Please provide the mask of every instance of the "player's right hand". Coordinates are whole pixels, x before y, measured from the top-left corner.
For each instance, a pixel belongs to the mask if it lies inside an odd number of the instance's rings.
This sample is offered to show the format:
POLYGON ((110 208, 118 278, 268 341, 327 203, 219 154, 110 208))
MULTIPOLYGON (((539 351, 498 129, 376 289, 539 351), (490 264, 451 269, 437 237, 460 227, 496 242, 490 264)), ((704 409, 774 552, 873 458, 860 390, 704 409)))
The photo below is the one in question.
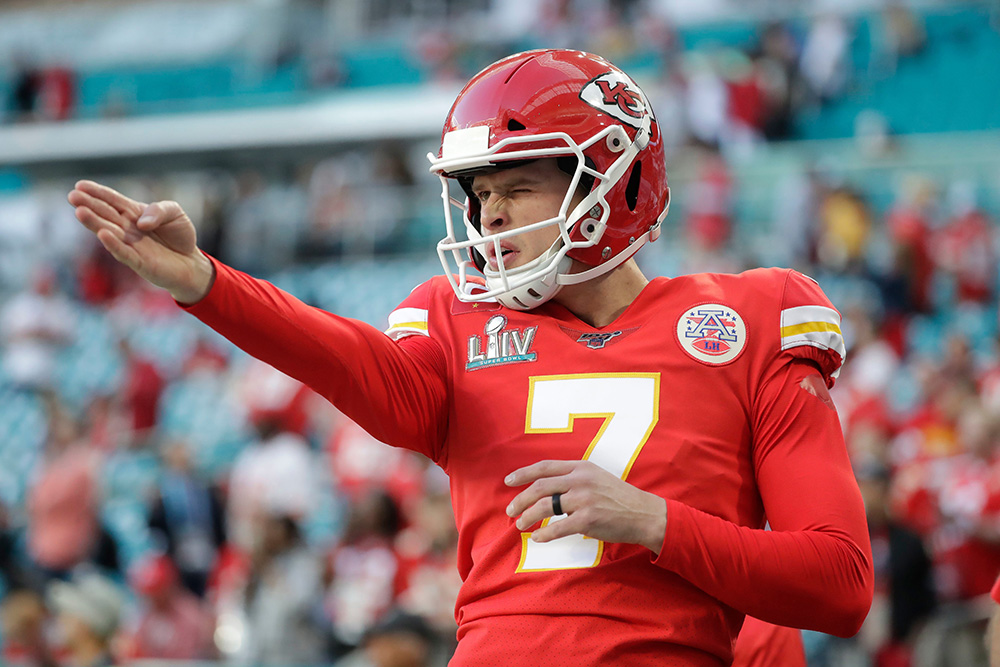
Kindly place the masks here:
POLYGON ((84 180, 78 182, 68 196, 68 200, 75 208, 76 218, 88 229, 94 233, 111 255, 151 283, 167 290, 178 302, 190 304, 200 300, 208 293, 214 279, 214 269, 209 259, 197 249, 195 226, 176 201, 165 201, 147 204, 133 200, 109 187, 90 181, 84 180))

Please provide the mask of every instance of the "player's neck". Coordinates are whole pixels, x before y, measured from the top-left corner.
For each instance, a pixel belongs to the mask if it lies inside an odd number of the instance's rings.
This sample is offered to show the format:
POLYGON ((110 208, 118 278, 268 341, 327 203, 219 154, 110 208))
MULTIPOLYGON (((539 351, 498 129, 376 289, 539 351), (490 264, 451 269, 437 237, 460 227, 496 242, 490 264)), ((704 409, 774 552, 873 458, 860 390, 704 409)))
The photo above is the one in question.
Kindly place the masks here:
POLYGON ((606 274, 577 285, 567 285, 553 298, 581 320, 596 328, 600 328, 609 325, 623 313, 649 282, 639 268, 634 259, 630 259, 620 266, 606 274))

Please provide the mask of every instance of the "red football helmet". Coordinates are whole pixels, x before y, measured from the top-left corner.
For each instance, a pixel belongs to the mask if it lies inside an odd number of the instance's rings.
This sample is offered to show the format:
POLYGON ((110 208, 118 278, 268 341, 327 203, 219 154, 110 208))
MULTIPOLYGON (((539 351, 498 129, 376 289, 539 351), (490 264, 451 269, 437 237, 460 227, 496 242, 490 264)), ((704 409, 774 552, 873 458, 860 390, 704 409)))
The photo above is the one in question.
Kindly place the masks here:
POLYGON ((579 51, 550 49, 523 52, 498 61, 477 74, 460 93, 447 116, 438 155, 428 154, 432 171, 441 177, 447 236, 436 246, 446 273, 459 298, 466 301, 498 300, 508 307, 526 311, 551 299, 563 285, 583 282, 605 273, 626 261, 648 240, 655 240, 670 205, 661 133, 647 98, 629 76, 601 57, 579 51), (470 192, 471 176, 478 171, 541 158, 559 158, 559 165, 573 177, 557 217, 487 236, 481 234, 479 201, 470 192), (492 269, 484 260, 491 243, 497 257, 501 257, 500 241, 550 225, 558 226, 560 236, 549 250, 529 263, 507 270, 501 258, 498 269, 492 269), (462 208, 466 238, 458 239, 451 206, 462 208), (466 194, 464 203, 450 195, 450 182, 458 182, 466 194), (486 287, 469 280, 473 266, 486 276, 486 287), (568 210, 574 194, 581 188, 587 195, 572 211, 568 210), (591 268, 570 274, 571 258, 591 268))

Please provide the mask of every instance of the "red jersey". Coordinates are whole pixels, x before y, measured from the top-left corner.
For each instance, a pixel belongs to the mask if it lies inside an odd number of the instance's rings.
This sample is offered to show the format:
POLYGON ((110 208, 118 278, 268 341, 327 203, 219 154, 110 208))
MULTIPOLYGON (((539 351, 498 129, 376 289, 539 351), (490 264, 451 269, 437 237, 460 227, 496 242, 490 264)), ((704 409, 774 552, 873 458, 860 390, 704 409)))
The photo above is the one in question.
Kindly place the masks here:
POLYGON ((773 625, 748 616, 744 622, 734 648, 734 660, 731 667, 808 667, 801 633, 796 629, 773 625))
POLYGON ((190 311, 250 353, 305 382, 382 441, 426 454, 448 472, 459 535, 458 568, 464 582, 456 606, 459 642, 454 665, 722 665, 731 662, 733 641, 745 612, 770 622, 848 636, 857 631, 871 602, 873 574, 865 516, 836 413, 826 389, 840 368, 844 350, 838 315, 815 282, 793 271, 765 269, 738 275, 693 275, 652 281, 612 325, 596 330, 553 301, 525 313, 495 303, 460 303, 443 276, 418 286, 390 317, 389 337, 362 323, 311 308, 266 283, 219 265, 213 290, 190 311), (667 501, 667 530, 659 557, 643 547, 572 536, 543 545, 531 542, 504 512, 519 490, 504 485, 509 472, 543 459, 588 459, 667 501))

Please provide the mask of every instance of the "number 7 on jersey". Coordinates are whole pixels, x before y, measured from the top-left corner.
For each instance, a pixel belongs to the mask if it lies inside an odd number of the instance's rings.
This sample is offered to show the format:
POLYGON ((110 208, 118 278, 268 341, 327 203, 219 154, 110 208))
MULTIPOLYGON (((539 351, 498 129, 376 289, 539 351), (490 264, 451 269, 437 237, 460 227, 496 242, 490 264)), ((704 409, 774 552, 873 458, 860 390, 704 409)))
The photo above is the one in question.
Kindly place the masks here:
MULTIPOLYGON (((658 420, 660 373, 606 373, 530 377, 525 431, 529 434, 564 433, 573 431, 575 418, 599 418, 605 421, 581 458, 594 463, 624 480, 658 420)), ((603 555, 603 541, 577 534, 544 543, 530 542, 530 533, 522 533, 522 552, 517 572, 595 567, 603 555)), ((561 519, 553 516, 542 524, 561 519)))

